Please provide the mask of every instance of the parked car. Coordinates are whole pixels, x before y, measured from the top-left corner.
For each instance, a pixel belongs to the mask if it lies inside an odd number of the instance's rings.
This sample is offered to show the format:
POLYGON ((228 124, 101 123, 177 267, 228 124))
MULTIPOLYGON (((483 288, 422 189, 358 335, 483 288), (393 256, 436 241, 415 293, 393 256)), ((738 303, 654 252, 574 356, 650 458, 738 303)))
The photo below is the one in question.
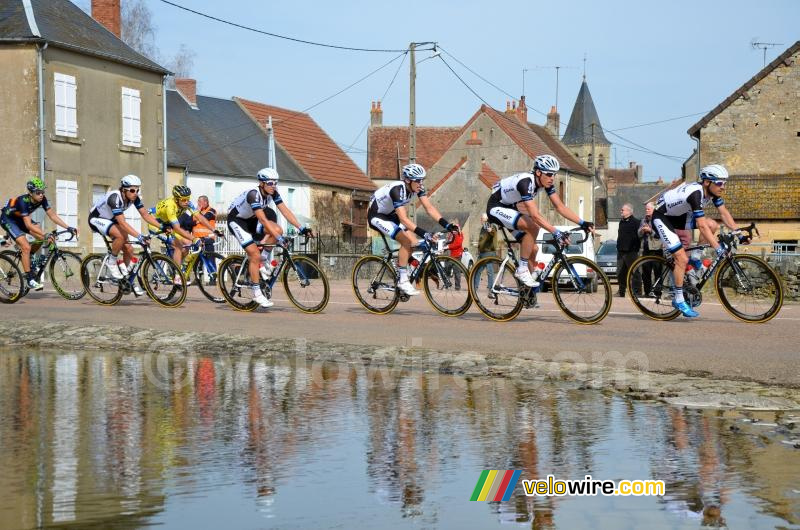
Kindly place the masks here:
POLYGON ((617 245, 615 240, 607 240, 602 243, 599 248, 596 255, 596 261, 602 270, 609 279, 617 279, 617 245))
MULTIPOLYGON (((593 244, 593 239, 591 236, 583 243, 578 242, 586 236, 583 232, 570 232, 570 244, 564 252, 568 255, 579 255, 587 258, 591 260, 595 260, 595 256, 593 244)), ((537 258, 540 268, 543 267, 552 260, 555 248, 552 242, 553 238, 552 234, 546 231, 542 231, 539 238, 546 242, 540 245, 540 249, 537 258)), ((586 281, 591 282, 592 292, 596 291, 597 287, 596 272, 583 265, 577 264, 576 269, 577 273, 586 281)), ((550 282, 552 278, 553 270, 542 284, 542 289, 546 291, 550 288, 550 282)), ((565 232, 574 228, 574 226, 556 226, 555 228, 565 232)))

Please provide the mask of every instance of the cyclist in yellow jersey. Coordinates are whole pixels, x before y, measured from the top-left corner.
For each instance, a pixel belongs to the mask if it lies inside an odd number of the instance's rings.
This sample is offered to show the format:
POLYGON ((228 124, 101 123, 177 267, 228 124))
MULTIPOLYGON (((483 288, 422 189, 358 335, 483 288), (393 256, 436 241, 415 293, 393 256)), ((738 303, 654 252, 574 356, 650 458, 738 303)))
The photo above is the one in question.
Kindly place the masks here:
MULTIPOLYGON (((170 230, 175 234, 172 243, 174 250, 174 258, 179 267, 188 252, 185 241, 191 242, 195 239, 192 234, 180 226, 179 217, 185 212, 189 213, 196 221, 207 228, 212 232, 216 233, 215 229, 204 216, 194 210, 190 202, 191 190, 187 186, 175 185, 172 191, 173 196, 162 200, 156 205, 154 216, 161 224, 161 229, 170 230)), ((210 237, 214 237, 213 233, 210 237)))

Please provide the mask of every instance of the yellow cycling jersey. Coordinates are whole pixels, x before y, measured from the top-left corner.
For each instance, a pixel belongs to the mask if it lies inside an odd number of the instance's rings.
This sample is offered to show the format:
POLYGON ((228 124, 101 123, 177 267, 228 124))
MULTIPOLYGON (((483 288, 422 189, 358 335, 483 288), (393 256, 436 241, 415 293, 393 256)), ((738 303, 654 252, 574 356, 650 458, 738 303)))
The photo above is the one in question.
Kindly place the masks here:
POLYGON ((155 212, 154 216, 161 222, 167 224, 176 225, 180 223, 178 219, 184 212, 188 212, 190 215, 194 215, 193 205, 190 203, 184 208, 180 207, 174 197, 169 197, 158 202, 155 208, 155 212))

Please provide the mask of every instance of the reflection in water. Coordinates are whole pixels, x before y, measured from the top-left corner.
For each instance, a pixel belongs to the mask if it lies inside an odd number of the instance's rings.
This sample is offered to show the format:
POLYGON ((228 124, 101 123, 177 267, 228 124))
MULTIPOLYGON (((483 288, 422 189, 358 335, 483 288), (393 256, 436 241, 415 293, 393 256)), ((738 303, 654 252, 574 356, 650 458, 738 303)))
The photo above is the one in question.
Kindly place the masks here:
POLYGON ((0 352, 0 519, 2 528, 29 528, 47 525, 169 524, 183 526, 299 526, 362 525, 366 519, 378 526, 488 527, 509 523, 531 528, 651 526, 766 526, 799 524, 800 454, 781 442, 777 428, 750 423, 734 412, 692 411, 632 401, 567 386, 518 384, 504 379, 470 379, 419 372, 328 363, 297 365, 262 358, 30 353, 0 352), (522 479, 595 477, 601 479, 652 478, 665 480, 667 494, 660 498, 527 498, 519 485, 508 503, 471 503, 467 500, 482 469, 522 469, 522 479))

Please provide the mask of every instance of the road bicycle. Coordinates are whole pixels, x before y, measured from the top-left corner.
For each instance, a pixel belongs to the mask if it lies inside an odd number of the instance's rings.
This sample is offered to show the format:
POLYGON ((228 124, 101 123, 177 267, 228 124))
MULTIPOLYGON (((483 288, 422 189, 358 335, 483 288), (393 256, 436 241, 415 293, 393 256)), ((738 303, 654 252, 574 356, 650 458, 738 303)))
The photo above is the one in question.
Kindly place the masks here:
MULTIPOLYGON (((35 240, 31 244, 30 264, 32 275, 39 283, 43 282, 46 270, 54 289, 64 298, 68 300, 77 300, 83 297, 86 292, 82 285, 79 275, 81 258, 79 254, 59 249, 57 238, 68 233, 70 237, 61 242, 71 241, 75 236, 75 232, 68 230, 59 231, 55 230, 45 235, 44 240, 35 240), (41 254, 36 253, 40 247, 44 247, 41 254)), ((19 248, 15 250, 7 250, 0 253, 8 259, 12 261, 19 271, 22 271, 21 258, 23 253, 19 248)), ((15 301, 29 293, 30 289, 23 275, 20 281, 22 286, 19 297, 12 300, 15 301)), ((0 298, 5 297, 1 293, 0 298)))
MULTIPOLYGON (((746 254, 737 254, 739 236, 746 233, 748 239, 752 239, 753 233, 760 235, 754 223, 746 227, 720 233, 717 240, 726 251, 710 262, 706 270, 695 281, 695 274, 686 274, 683 287, 685 301, 692 307, 698 307, 703 302, 702 289, 713 278, 716 294, 723 307, 737 319, 750 323, 766 322, 775 317, 781 309, 784 295, 782 282, 772 268, 761 258, 746 254)), ((627 280, 628 290, 635 306, 648 317, 657 320, 673 320, 682 313, 672 306, 674 291, 673 261, 669 256, 640 256, 630 267, 627 280), (649 291, 643 293, 638 283, 643 275, 655 271, 655 278, 649 291)), ((709 243, 687 247, 686 252, 711 248, 709 243)))
POLYGON ((108 250, 106 254, 91 254, 85 257, 80 266, 81 277, 84 287, 92 299, 103 305, 114 305, 125 295, 133 292, 133 282, 137 282, 152 300, 164 307, 171 308, 179 307, 186 299, 186 280, 179 266, 170 258, 163 254, 152 252, 149 246, 149 239, 143 243, 136 241, 129 241, 129 243, 141 246, 142 250, 135 263, 131 262, 129 274, 121 280, 115 279, 111 274, 108 264, 110 259, 115 259, 110 255, 111 244, 108 238, 104 236, 104 241, 108 250))
MULTIPOLYGON (((455 275, 460 274, 463 282, 468 281, 468 272, 461 262, 449 256, 436 254, 430 244, 423 240, 411 250, 422 252, 421 258, 410 260, 409 280, 413 286, 421 281, 425 296, 436 311, 446 316, 460 316, 468 310, 472 302, 468 287, 464 285, 456 286, 455 275)), ((387 314, 394 310, 398 303, 407 301, 411 297, 397 288, 398 276, 396 269, 396 251, 390 248, 385 236, 381 234, 386 249, 381 257, 371 255, 360 258, 354 266, 352 273, 352 284, 355 295, 359 302, 369 311, 376 314, 387 314)))
MULTIPOLYGON (((330 289, 327 277, 319 265, 311 257, 293 255, 291 249, 295 236, 286 236, 282 244, 270 244, 254 243, 260 251, 274 253, 274 249, 280 251, 278 256, 270 260, 267 276, 261 274, 257 286, 268 299, 272 298, 276 281, 281 278, 286 293, 291 303, 304 313, 318 313, 327 306, 330 295, 330 289)), ((246 255, 230 255, 219 264, 218 287, 225 300, 235 309, 243 311, 253 311, 260 305, 252 300, 255 284, 251 282, 249 274, 249 261, 246 255)), ((305 235, 302 245, 307 245, 309 237, 305 235)))
MULTIPOLYGON (((202 237, 199 241, 183 246, 190 251, 182 261, 181 269, 186 278, 189 279, 189 284, 195 284, 206 298, 215 303, 225 303, 225 299, 219 289, 217 280, 218 266, 226 258, 214 249, 214 245, 219 242, 207 237, 202 237)), ((162 233, 153 234, 163 243, 165 252, 170 258, 174 258, 174 249, 172 242, 175 236, 162 233)))
MULTIPOLYGON (((10 304, 15 302, 21 297, 24 283, 24 277, 21 271, 12 259, 0 252, 0 303, 10 304)), ((0 236, 0 245, 7 245, 7 240, 2 236, 0 236)))
MULTIPOLYGON (((552 240, 536 240, 540 244, 550 244, 554 247, 552 259, 545 265, 540 261, 539 282, 549 282, 557 305, 571 320, 582 324, 593 324, 601 321, 610 311, 612 301, 610 281, 595 262, 583 256, 567 255, 563 243, 552 240)), ((514 276, 519 261, 505 227, 498 225, 506 244, 507 252, 504 258, 492 256, 482 258, 474 265, 470 273, 469 286, 473 298, 479 310, 490 319, 498 321, 509 321, 518 316, 522 308, 537 308, 537 297, 540 287, 532 288, 525 285, 514 276)), ((572 244, 581 244, 589 238, 589 232, 585 230, 585 237, 572 244)), ((584 229, 576 228, 569 232, 576 232, 584 229)))

